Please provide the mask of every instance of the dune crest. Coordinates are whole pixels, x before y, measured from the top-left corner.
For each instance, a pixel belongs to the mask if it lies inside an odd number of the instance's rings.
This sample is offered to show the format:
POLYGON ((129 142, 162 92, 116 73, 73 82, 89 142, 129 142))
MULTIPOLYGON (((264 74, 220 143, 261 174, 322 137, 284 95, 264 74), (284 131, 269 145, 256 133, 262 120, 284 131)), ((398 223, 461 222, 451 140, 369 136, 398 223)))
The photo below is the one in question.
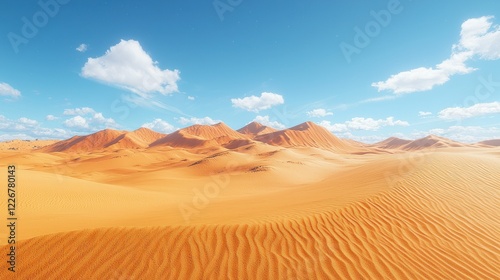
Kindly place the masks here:
MULTIPOLYGON (((19 263, 18 270, 23 279, 41 278, 46 279, 219 279, 223 278, 240 279, 496 279, 500 271, 498 267, 500 223, 497 198, 500 192, 498 164, 481 166, 480 159, 446 154, 426 156, 425 162, 397 180, 391 189, 340 208, 304 213, 294 213, 289 206, 288 213, 277 219, 260 219, 253 222, 241 222, 234 224, 212 224, 142 227, 113 227, 82 230, 52 234, 21 241, 18 246, 20 255, 25 261, 19 263), (469 181, 458 181, 456 175, 445 171, 450 163, 455 164, 460 177, 469 181)), ((7 270, 1 270, 0 278, 9 277, 7 270)), ((491 157, 489 161, 498 163, 498 158, 491 157)))
POLYGON ((271 127, 265 126, 259 123, 254 121, 239 129, 238 132, 253 137, 260 135, 270 133, 278 131, 277 130, 271 127))
POLYGON ((337 150, 342 151, 349 150, 352 146, 335 136, 323 127, 315 124, 312 122, 306 122, 290 128, 258 136, 253 139, 272 145, 287 147, 293 147, 297 146, 312 147, 337 150))
MULTIPOLYGON (((190 126, 166 135, 144 128, 133 131, 104 130, 85 136, 76 136, 36 150, 0 151, 1 167, 12 163, 17 165, 19 210, 22 227, 17 236, 18 262, 16 279, 429 279, 496 279, 500 273, 498 262, 500 254, 500 213, 497 206, 500 193, 500 155, 494 141, 468 145, 432 135, 415 141, 390 138, 373 145, 340 139, 321 126, 308 122, 287 129, 261 134, 265 129, 255 122, 239 133, 224 124, 190 126)), ((6 253, 9 247, 6 238, 0 240, 0 248, 6 253)), ((0 279, 11 279, 8 270, 0 270, 0 279)), ((7 200, 0 200, 0 209, 7 209, 7 200)), ((0 211, 0 218, 6 220, 7 211, 0 211)))

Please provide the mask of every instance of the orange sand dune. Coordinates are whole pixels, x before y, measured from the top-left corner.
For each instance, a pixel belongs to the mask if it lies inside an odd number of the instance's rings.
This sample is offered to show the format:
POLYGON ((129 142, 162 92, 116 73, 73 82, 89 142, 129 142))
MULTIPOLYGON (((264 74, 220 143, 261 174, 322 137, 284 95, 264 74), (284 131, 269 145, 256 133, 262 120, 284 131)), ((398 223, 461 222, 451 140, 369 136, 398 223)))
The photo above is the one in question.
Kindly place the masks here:
POLYGON ((30 150, 37 149, 53 144, 57 142, 57 140, 12 140, 10 141, 0 142, 0 151, 13 151, 17 152, 21 151, 21 152, 30 150))
POLYGON ((248 137, 232 129, 223 123, 219 123, 214 125, 194 125, 177 131, 157 140, 150 145, 151 147, 164 146, 176 147, 189 149, 202 148, 227 144, 234 140, 246 140, 248 137))
MULTIPOLYGON (((44 148, 33 150, 31 142, 24 150, 0 150, 0 169, 11 163, 17 166, 18 256, 15 279, 499 279, 500 245, 500 213, 497 208, 500 194, 500 153, 493 141, 469 146, 433 135, 410 142, 393 137, 372 146, 340 139, 314 123, 308 122, 288 129, 261 134, 265 129, 255 122, 238 132, 221 123, 210 126, 196 125, 165 135, 143 128, 132 132, 107 130, 54 143, 44 148)), ((0 232, 0 247, 5 257, 8 249, 5 230, 0 232)), ((1 269, 0 279, 13 279, 9 271, 1 269)), ((0 199, 0 209, 7 209, 6 199, 0 199)), ((6 220, 7 211, 0 211, 0 219, 6 220)), ((7 173, 3 172, 0 180, 7 182, 7 173)))
MULTIPOLYGON (((230 172, 228 187, 209 200, 209 204, 198 211, 190 222, 179 222, 179 212, 171 206, 191 199, 187 193, 201 181, 150 191, 130 186, 106 185, 63 177, 63 183, 56 185, 57 179, 38 171, 25 171, 22 201, 24 236, 18 245, 17 279, 498 279, 500 248, 500 213, 498 207, 500 172, 499 157, 486 151, 481 155, 443 151, 438 153, 421 153, 368 155, 334 159, 326 169, 337 170, 333 176, 317 175, 325 179, 314 183, 277 185, 264 183, 249 190, 251 179, 266 183, 265 175, 277 169, 254 173, 230 172), (39 181, 39 185, 31 185, 30 180, 39 181)), ((10 279, 10 272, 4 269, 0 273, 0 279, 10 279)), ((304 151, 296 150, 291 153, 306 155, 304 151)), ((306 167, 314 162, 305 161, 306 167)), ((224 157, 232 153, 214 156, 224 157)))
POLYGON ((466 147, 470 145, 463 144, 446 138, 433 135, 429 135, 429 136, 419 139, 413 141, 401 147, 403 149, 408 151, 426 149, 431 149, 449 147, 466 147))
POLYGON ((75 136, 69 139, 57 142, 40 150, 46 152, 84 152, 101 150, 106 149, 132 149, 145 148, 149 146, 149 144, 165 136, 165 134, 158 133, 146 128, 140 128, 131 132, 107 129, 85 136, 75 136))
POLYGON ((384 149, 398 149, 402 147, 411 143, 413 141, 409 140, 402 139, 395 137, 390 137, 390 138, 374 144, 372 146, 384 149))
POLYGON ((269 133, 276 132, 277 130, 273 128, 266 126, 263 125, 257 122, 251 122, 242 128, 238 130, 236 130, 240 133, 251 136, 251 137, 255 137, 255 136, 269 133))
POLYGON ((291 128, 271 133, 260 135, 253 139, 272 145, 287 147, 300 146, 314 147, 338 150, 348 150, 351 148, 348 143, 338 138, 322 127, 311 122, 306 122, 291 128))

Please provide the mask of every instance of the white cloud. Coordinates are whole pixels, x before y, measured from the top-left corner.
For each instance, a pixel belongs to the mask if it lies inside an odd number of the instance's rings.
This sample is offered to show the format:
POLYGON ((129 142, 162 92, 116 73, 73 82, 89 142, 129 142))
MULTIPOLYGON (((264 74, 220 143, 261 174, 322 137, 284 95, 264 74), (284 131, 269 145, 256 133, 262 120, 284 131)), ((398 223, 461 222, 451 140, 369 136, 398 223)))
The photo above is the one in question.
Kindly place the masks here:
POLYGON ((156 119, 151 122, 143 124, 142 127, 148 128, 155 131, 162 133, 170 133, 176 130, 176 128, 172 125, 165 121, 161 119, 156 119))
POLYGON ((357 118, 352 118, 351 121, 346 122, 347 126, 351 129, 360 130, 368 130, 375 131, 382 127, 387 126, 408 126, 409 124, 408 122, 399 120, 394 120, 394 118, 393 117, 389 117, 385 119, 381 119, 375 120, 371 118, 367 118, 355 117, 357 118))
POLYGON ((0 130, 11 132, 14 132, 29 131, 38 125, 38 121, 34 120, 24 117, 20 118, 17 120, 11 120, 5 117, 0 115, 0 130))
POLYGON ((495 17, 491 16, 482 16, 484 17, 470 19, 464 22, 461 27, 461 37, 459 45, 455 47, 461 50, 470 50, 481 59, 492 60, 500 59, 500 26, 494 24, 490 21, 495 17))
POLYGON ((44 118, 48 121, 53 121, 58 119, 56 116, 52 115, 48 115, 44 118))
POLYGON ((382 127, 391 126, 409 126, 409 122, 398 120, 394 120, 394 117, 389 117, 385 119, 380 119, 376 120, 372 118, 355 117, 350 120, 343 123, 339 123, 333 124, 329 121, 322 121, 318 124, 333 132, 346 132, 352 130, 357 130, 376 131, 382 127))
POLYGON ((433 115, 432 114, 432 112, 420 111, 419 111, 418 115, 421 117, 425 117, 433 115))
POLYGON ((444 109, 439 112, 439 118, 446 120, 457 120, 464 119, 486 115, 491 114, 496 114, 500 113, 500 102, 492 102, 490 103, 479 103, 469 107, 453 107, 444 109))
POLYGON ((279 105, 284 103, 284 99, 281 95, 273 93, 267 92, 262 92, 260 97, 252 95, 252 96, 241 98, 231 99, 233 107, 240 108, 248 111, 255 112, 259 112, 259 111, 271 108, 272 106, 279 105))
POLYGON ((85 130, 89 129, 89 125, 86 118, 85 118, 81 116, 75 116, 75 117, 68 119, 64 121, 64 125, 69 128, 81 129, 85 130))
POLYGON ((134 40, 122 40, 116 45, 109 48, 103 56, 96 58, 89 58, 82 70, 82 76, 86 78, 90 78, 126 89, 143 97, 147 97, 152 93, 160 93, 164 95, 170 94, 178 91, 177 81, 181 79, 179 70, 171 70, 167 69, 163 70, 158 67, 158 62, 154 61, 142 48, 139 42, 134 40))
POLYGON ((29 119, 25 117, 23 117, 18 120, 20 124, 21 124, 29 126, 35 126, 39 123, 35 120, 29 119))
POLYGON ((88 45, 86 44, 80 44, 76 49, 77 51, 82 52, 86 52, 88 48, 88 45))
POLYGON ((384 96, 383 96, 372 98, 365 99, 359 102, 361 104, 365 103, 378 102, 387 100, 391 100, 397 98, 397 96, 393 95, 386 95, 384 96))
POLYGON ((428 131, 421 131, 413 133, 413 138, 419 138, 424 137, 430 135, 435 135, 451 139, 457 141, 467 143, 474 143, 486 140, 496 139, 500 139, 500 128, 494 127, 465 126, 452 126, 447 128, 438 128, 432 129, 428 131))
POLYGON ((191 96, 186 97, 189 99, 187 100, 195 100, 195 97, 191 96))
POLYGON ((311 111, 307 112, 307 115, 310 117, 325 117, 331 115, 333 115, 333 113, 329 112, 328 113, 325 109, 319 108, 311 111))
POLYGON ((19 139, 55 139, 68 138, 72 134, 63 129, 55 129, 45 128, 41 127, 38 121, 24 117, 20 118, 16 120, 11 120, 5 117, 0 115, 0 141, 4 141, 8 140, 19 139))
POLYGON ((346 124, 339 123, 333 124, 329 121, 324 120, 318 123, 318 124, 324 127, 328 130, 332 132, 338 133, 339 132, 347 132, 348 130, 348 128, 346 124))
POLYGON ((6 96, 13 97, 17 98, 17 97, 21 96, 21 92, 13 87, 6 83, 0 83, 0 96, 6 96))
POLYGON ((190 118, 180 117, 178 121, 183 125, 197 124, 202 125, 212 125, 221 122, 220 120, 214 120, 209 117, 200 118, 192 117, 190 118))
POLYGON ((102 113, 93 112, 95 113, 75 114, 77 115, 73 117, 68 119, 63 122, 64 125, 69 128, 74 129, 81 131, 96 131, 108 128, 115 128, 119 125, 111 118, 105 118, 102 113), (89 114, 91 116, 83 116, 89 114))
POLYGON ((271 127, 277 129, 282 129, 286 128, 285 125, 277 121, 271 121, 269 117, 270 116, 257 116, 253 121, 257 122, 263 125, 271 127))
POLYGON ((93 114, 97 112, 93 109, 88 107, 83 107, 81 108, 69 109, 65 109, 63 113, 65 115, 77 115, 81 116, 89 114, 93 114))
POLYGON ((386 80, 372 83, 372 87, 377 87, 378 91, 389 90, 396 94, 410 93, 414 92, 430 90, 435 86, 444 84, 449 81, 451 76, 458 74, 467 74, 477 69, 466 66, 466 62, 475 57, 482 59, 495 60, 500 58, 500 27, 492 23, 493 16, 483 17, 470 19, 464 22, 461 27, 460 40, 458 44, 452 46, 452 52, 451 57, 436 65, 434 68, 428 68, 422 67, 392 75, 386 80))
POLYGON ((428 68, 422 67, 392 75, 389 79, 372 84, 373 87, 377 87, 379 91, 386 90, 390 90, 397 94, 410 93, 420 91, 424 91, 432 89, 435 85, 441 85, 447 82, 453 74, 466 74, 473 71, 475 69, 466 67, 465 63, 471 56, 471 52, 462 52, 464 53, 453 54, 451 58, 437 65, 436 68, 428 68))

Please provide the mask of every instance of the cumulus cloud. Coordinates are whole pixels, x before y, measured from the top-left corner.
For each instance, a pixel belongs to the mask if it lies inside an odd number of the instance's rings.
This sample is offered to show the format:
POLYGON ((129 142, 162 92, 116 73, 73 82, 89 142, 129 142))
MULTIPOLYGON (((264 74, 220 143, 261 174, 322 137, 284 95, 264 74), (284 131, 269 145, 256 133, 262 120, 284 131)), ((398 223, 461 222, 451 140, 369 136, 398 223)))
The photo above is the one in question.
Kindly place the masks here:
POLYGON ((3 96, 12 97, 16 98, 21 96, 21 92, 18 90, 9 85, 10 84, 5 83, 1 82, 3 83, 0 83, 0 96, 3 96))
POLYGON ((286 128, 285 125, 277 121, 271 121, 269 116, 257 116, 253 121, 257 122, 263 125, 271 127, 277 129, 282 129, 286 128))
POLYGON ((79 52, 86 52, 88 48, 88 45, 86 44, 81 44, 75 49, 79 52))
POLYGON ((115 128, 119 125, 111 118, 105 118, 102 113, 92 112, 94 113, 77 114, 73 117, 65 120, 63 124, 68 128, 74 129, 78 131, 90 131, 88 132, 96 131, 108 128, 115 128), (91 116, 84 116, 89 114, 91 116))
POLYGON ((34 120, 24 117, 23 117, 19 119, 19 123, 23 125, 27 125, 29 127, 35 126, 39 123, 35 120, 34 120))
POLYGON ((306 114, 310 117, 325 117, 331 115, 333 115, 333 113, 327 111, 327 110, 320 108, 310 111, 306 114))
POLYGON ((165 121, 161 119, 156 119, 151 122, 143 124, 142 127, 148 128, 155 131, 162 133, 170 133, 176 130, 176 128, 172 125, 165 121))
POLYGON ((385 119, 380 119, 376 120, 372 118, 355 117, 350 120, 343 123, 339 123, 333 124, 329 121, 322 121, 318 124, 321 125, 327 129, 332 132, 346 132, 352 130, 357 130, 376 131, 383 127, 390 126, 409 126, 409 122, 398 120, 394 120, 394 117, 388 117, 385 119))
POLYGON ((271 108, 273 106, 279 105, 284 103, 284 99, 282 95, 277 94, 269 92, 262 92, 260 96, 261 97, 252 95, 248 97, 231 99, 233 107, 244 109, 244 110, 253 112, 257 112, 271 108))
POLYGON ((187 100, 195 100, 195 97, 191 96, 186 97, 189 99, 187 100))
POLYGON ((427 117, 432 115, 432 112, 420 111, 419 111, 418 115, 421 117, 427 117))
POLYGON ((134 40, 122 40, 117 45, 110 47, 103 56, 95 58, 89 58, 82 70, 81 75, 86 78, 89 78, 125 89, 144 97, 148 97, 153 93, 159 93, 165 95, 178 92, 178 87, 177 83, 180 79, 180 72, 177 70, 162 69, 158 67, 158 62, 154 61, 143 49, 139 42, 134 40))
POLYGON ((0 130, 11 132, 17 132, 28 131, 38 126, 38 122, 35 120, 30 119, 25 117, 22 117, 16 120, 11 120, 7 118, 4 116, 0 115, 0 130))
POLYGON ((444 109, 439 112, 439 118, 446 120, 458 120, 470 118, 492 114, 496 114, 500 113, 500 102, 493 102, 489 103, 479 103, 469 107, 453 107, 444 109))
POLYGON ((86 130, 89 128, 89 125, 86 118, 84 118, 81 116, 75 116, 75 117, 68 119, 64 121, 64 125, 69 128, 83 129, 86 130))
POLYGON ((422 67, 392 75, 386 80, 373 83, 371 84, 380 91, 389 90, 396 94, 400 94, 431 90, 434 86, 441 85, 449 81, 452 76, 458 74, 467 74, 477 69, 466 66, 466 62, 471 59, 476 57, 480 59, 493 60, 500 59, 500 27, 492 23, 493 16, 484 16, 484 17, 468 19, 462 24, 459 43, 452 46, 452 52, 451 57, 433 67, 422 67))
POLYGON ((181 117, 177 120, 183 125, 191 125, 195 124, 204 125, 212 125, 221 122, 220 120, 214 120, 209 117, 199 118, 193 117, 189 118, 181 117))
POLYGON ((88 107, 81 107, 83 108, 65 109, 63 113, 65 115, 75 115, 84 116, 82 115, 93 114, 97 112, 93 109, 88 107))
POLYGON ((18 139, 32 140, 35 139, 57 139, 68 138, 71 134, 67 131, 63 129, 54 129, 41 127, 39 122, 35 120, 24 117, 14 120, 9 119, 4 116, 0 115, 0 141, 4 141, 18 139))
POLYGON ((53 121, 58 119, 56 116, 52 115, 48 115, 44 118, 48 121, 53 121))

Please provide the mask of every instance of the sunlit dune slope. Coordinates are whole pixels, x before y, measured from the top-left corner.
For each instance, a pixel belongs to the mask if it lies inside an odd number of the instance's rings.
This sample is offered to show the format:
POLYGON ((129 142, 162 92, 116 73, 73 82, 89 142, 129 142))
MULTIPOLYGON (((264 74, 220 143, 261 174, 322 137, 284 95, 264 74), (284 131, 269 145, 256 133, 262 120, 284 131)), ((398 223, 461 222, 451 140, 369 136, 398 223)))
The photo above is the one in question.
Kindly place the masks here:
POLYGON ((10 141, 0 142, 0 151, 5 151, 22 152, 40 148, 53 144, 57 142, 57 140, 12 140, 10 141))
POLYGON ((211 146, 218 146, 228 144, 234 140, 246 140, 250 138, 232 129, 223 123, 219 123, 214 125, 195 125, 181 129, 162 138, 150 144, 151 147, 166 146, 184 148, 190 149, 210 147, 211 146))
POLYGON ((257 122, 251 122, 242 128, 238 130, 236 130, 240 133, 251 136, 251 137, 255 137, 255 136, 269 133, 276 132, 277 130, 273 128, 263 125, 257 122))
POLYGON ((254 139, 268 144, 285 147, 302 146, 330 149, 341 151, 350 150, 352 147, 346 142, 338 138, 322 127, 311 122, 306 122, 291 128, 257 136, 254 139))
POLYGON ((165 136, 164 134, 158 133, 147 128, 141 128, 130 132, 107 129, 85 136, 75 136, 69 139, 57 142, 49 146, 42 148, 41 151, 46 152, 81 152, 97 151, 105 149, 132 149, 145 148, 149 146, 149 144, 165 136))
MULTIPOLYGON (((420 154, 421 159, 404 155, 383 155, 400 161, 398 166, 391 166, 392 159, 372 163, 372 167, 388 164, 385 183, 374 184, 368 179, 381 172, 369 173, 362 165, 348 170, 345 178, 365 177, 367 188, 378 188, 380 192, 353 201, 344 207, 321 208, 312 199, 306 202, 314 211, 307 211, 292 203, 287 207, 280 205, 281 213, 274 213, 271 207, 245 201, 246 208, 264 210, 265 216, 245 222, 244 217, 235 224, 202 224, 143 227, 123 227, 115 226, 58 233, 22 241, 18 245, 18 279, 497 279, 500 273, 499 260, 500 213, 497 208, 500 194, 500 166, 498 157, 445 153, 420 154)), ((201 213, 220 206, 220 213, 239 211, 238 203, 231 203, 233 194, 220 193, 220 197, 230 196, 206 207, 201 213)), ((334 192, 362 187, 362 180, 357 186, 332 178, 326 182, 334 192)), ((91 205, 111 209, 107 201, 89 199, 91 205)), ((323 198, 328 192, 311 193, 303 192, 298 196, 323 198)), ((8 270, 0 270, 0 278, 9 279, 8 270)), ((154 212, 143 213, 143 218, 147 219, 154 212)), ((91 188, 89 195, 100 191, 91 188)), ((291 196, 280 199, 292 201, 291 196)), ((130 200, 132 208, 138 205, 130 200)), ((156 208, 144 205, 145 209, 156 208)))

